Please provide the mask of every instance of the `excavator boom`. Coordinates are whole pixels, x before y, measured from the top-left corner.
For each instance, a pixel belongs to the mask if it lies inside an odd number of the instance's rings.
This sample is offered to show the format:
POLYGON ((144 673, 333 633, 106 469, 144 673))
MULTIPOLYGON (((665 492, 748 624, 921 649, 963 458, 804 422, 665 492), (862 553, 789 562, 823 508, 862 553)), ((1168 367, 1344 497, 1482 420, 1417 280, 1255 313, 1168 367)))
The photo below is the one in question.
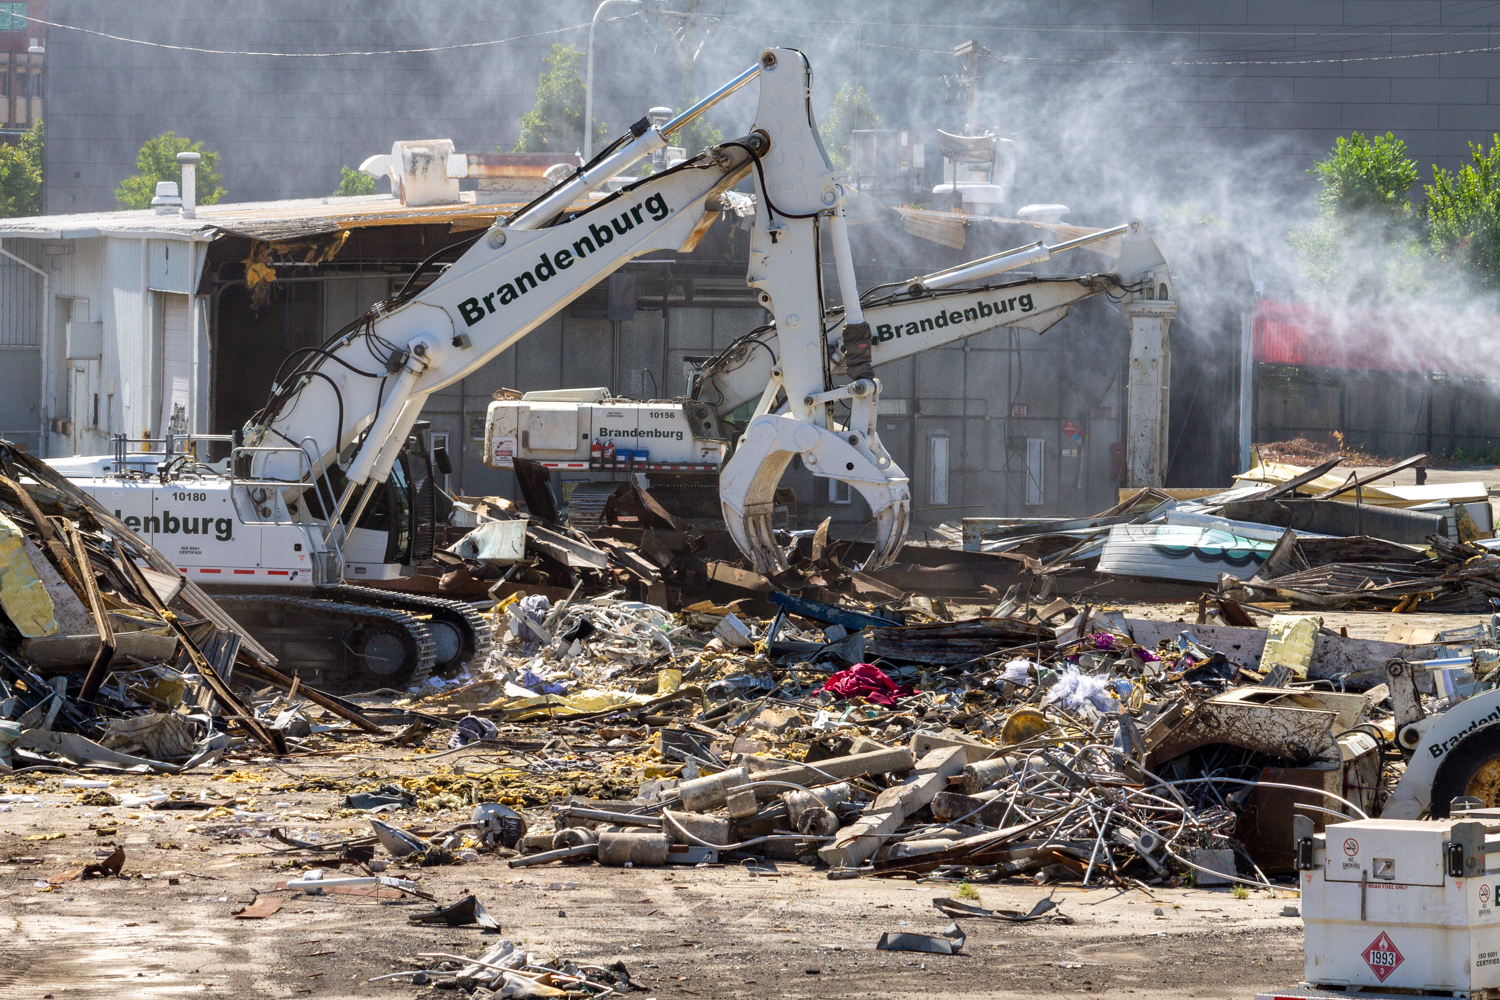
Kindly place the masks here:
POLYGON ((759 380, 760 404, 720 474, 721 508, 735 541, 758 570, 773 574, 786 566, 769 524, 775 488, 793 455, 819 474, 848 482, 870 502, 876 545, 866 567, 888 564, 904 539, 910 508, 910 482, 880 442, 875 423, 881 386, 873 365, 1001 324, 1045 328, 1065 313, 1069 303, 1104 289, 1109 279, 1038 282, 1026 292, 1004 286, 965 290, 957 287, 1048 256, 1048 252, 1117 234, 1098 234, 1051 249, 1039 244, 913 279, 906 294, 873 305, 867 319, 857 293, 841 188, 823 149, 811 108, 811 71, 801 51, 772 48, 717 92, 657 130, 643 120, 573 176, 479 238, 432 283, 382 304, 327 345, 301 353, 291 371, 279 376, 268 405, 247 424, 237 458, 253 483, 280 486, 287 499, 332 480, 335 465, 345 483, 336 501, 325 503, 324 560, 337 563, 340 543, 374 491, 358 487, 386 479, 429 395, 477 370, 629 260, 655 250, 691 251, 721 209, 722 195, 749 174, 758 200, 746 280, 775 322, 774 364, 759 380), (575 211, 578 202, 662 145, 668 133, 753 80, 759 80, 759 104, 752 129, 575 211), (824 233, 828 234, 844 300, 841 317, 825 301, 820 255, 824 233))

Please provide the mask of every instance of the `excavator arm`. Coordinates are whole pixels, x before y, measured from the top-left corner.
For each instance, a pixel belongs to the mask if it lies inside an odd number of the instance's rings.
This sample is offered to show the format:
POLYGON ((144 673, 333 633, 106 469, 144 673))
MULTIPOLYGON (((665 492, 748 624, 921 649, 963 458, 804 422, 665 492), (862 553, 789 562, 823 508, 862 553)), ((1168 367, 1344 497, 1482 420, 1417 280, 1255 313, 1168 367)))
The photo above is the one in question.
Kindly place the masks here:
MULTIPOLYGON (((701 384, 720 394, 720 413, 740 405, 758 385, 761 402, 721 474, 721 502, 731 535, 759 572, 772 574, 786 570, 786 561, 771 528, 775 489, 791 458, 798 454, 813 473, 847 482, 870 502, 875 544, 863 568, 879 568, 894 560, 905 534, 909 507, 909 483, 881 445, 875 428, 881 382, 874 375, 874 366, 942 346, 999 327, 1021 327, 1041 333, 1063 318, 1073 303, 1106 292, 1125 300, 1146 292, 1176 306, 1167 265, 1144 226, 1137 221, 1050 247, 1039 243, 909 280, 902 291, 872 303, 847 305, 842 337, 823 352, 831 373, 837 356, 850 382, 831 390, 798 394, 797 355, 788 350, 779 320, 775 331, 725 353, 701 384), (1048 260, 1053 253, 1115 238, 1120 246, 1114 272, 1073 278, 1037 278, 976 288, 961 287, 1012 269, 1048 260), (833 422, 832 403, 847 400, 851 410, 844 427, 833 422)), ((854 288, 852 268, 837 260, 842 288, 854 288)), ((848 247, 836 225, 833 242, 836 254, 848 247)), ((807 346, 792 330, 797 351, 807 346)))
MULTIPOLYGON (((1124 299, 1167 273, 1166 262, 1144 225, 1134 219, 1128 226, 1109 231, 1105 239, 1120 240, 1121 249, 1107 272, 1069 277, 1028 277, 970 288, 928 289, 916 277, 895 292, 863 303, 864 318, 870 324, 870 359, 875 367, 928 350, 942 347, 994 329, 1019 328, 1042 334, 1066 317, 1072 305, 1102 294, 1124 299)), ((720 420, 745 403, 760 399, 774 380, 771 373, 779 366, 780 342, 774 325, 745 334, 696 372, 692 398, 706 401, 720 420)), ((842 326, 835 326, 829 349, 835 354, 834 373, 847 373, 841 349, 842 326)))
POLYGON ((241 477, 260 483, 286 484, 288 494, 302 491, 338 466, 347 484, 328 518, 325 537, 334 551, 361 510, 341 519, 361 483, 384 481, 430 394, 476 371, 630 259, 658 250, 692 250, 720 210, 720 195, 741 180, 770 145, 764 129, 719 145, 679 165, 630 184, 580 211, 564 214, 581 199, 667 143, 665 136, 762 73, 760 62, 659 130, 642 121, 580 172, 478 239, 433 282, 411 295, 384 302, 329 343, 293 356, 290 373, 279 374, 268 404, 246 424, 236 458, 241 477))
MULTIPOLYGON (((778 376, 789 400, 786 412, 756 419, 779 422, 749 430, 763 444, 767 434, 849 479, 879 512, 883 551, 892 551, 905 531, 907 481, 878 443, 871 410, 869 433, 831 429, 832 403, 845 396, 875 401, 879 384, 862 377, 853 388, 835 388, 823 337, 827 322, 819 262, 819 226, 831 225, 837 266, 849 289, 855 287, 839 187, 822 146, 810 106, 811 71, 801 51, 766 48, 755 65, 658 130, 643 121, 573 177, 479 239, 433 282, 410 296, 385 303, 324 347, 306 352, 290 374, 277 380, 270 403, 247 424, 239 456, 253 481, 286 484, 285 493, 302 491, 339 465, 347 483, 326 518, 325 543, 332 554, 374 490, 364 490, 346 518, 359 486, 386 477, 429 395, 481 367, 628 260, 661 249, 691 250, 720 207, 720 195, 752 170, 761 209, 752 236, 748 281, 777 322, 782 350, 778 376), (634 183, 580 212, 566 214, 572 204, 666 143, 664 137, 757 77, 761 94, 754 126, 743 138, 715 146, 689 161, 634 183)), ((748 556, 759 566, 780 558, 761 512, 786 461, 767 450, 764 474, 746 480, 744 460, 725 481, 725 514, 748 556)), ((846 320, 858 327, 858 301, 846 306, 846 320)))
MULTIPOLYGON (((325 556, 337 553, 348 524, 356 523, 372 489, 351 504, 361 484, 384 481, 430 394, 479 369, 630 259, 656 250, 691 251, 721 209, 721 196, 749 173, 759 206, 752 232, 747 281, 775 321, 774 365, 760 381, 761 403, 719 476, 722 508, 730 533, 757 569, 770 574, 786 566, 769 524, 775 487, 793 454, 819 474, 851 483, 870 503, 877 537, 867 569, 889 563, 904 538, 910 505, 909 482, 881 444, 875 428, 880 386, 872 365, 1011 322, 1040 330, 1061 318, 1070 302, 1106 289, 1109 278, 1040 284, 1011 296, 1009 286, 957 290, 996 273, 1046 259, 1053 252, 1116 234, 1151 258, 1155 249, 1138 223, 1053 247, 1038 244, 911 280, 905 293, 872 304, 867 318, 856 288, 841 189, 821 143, 810 104, 811 71, 801 51, 766 48, 755 65, 659 129, 642 120, 579 172, 479 238, 431 284, 383 303, 323 347, 300 352, 288 373, 279 376, 268 405, 247 423, 235 463, 252 481, 281 485, 289 498, 341 469, 347 485, 328 509, 325 556), (578 201, 667 143, 665 137, 756 78, 761 96, 753 129, 678 165, 637 181, 576 212, 578 201), (825 303, 820 252, 825 226, 845 300, 841 317, 825 303), (841 426, 834 414, 846 402, 851 416, 841 426)), ((1129 295, 1137 271, 1122 266, 1115 284, 1129 295)))

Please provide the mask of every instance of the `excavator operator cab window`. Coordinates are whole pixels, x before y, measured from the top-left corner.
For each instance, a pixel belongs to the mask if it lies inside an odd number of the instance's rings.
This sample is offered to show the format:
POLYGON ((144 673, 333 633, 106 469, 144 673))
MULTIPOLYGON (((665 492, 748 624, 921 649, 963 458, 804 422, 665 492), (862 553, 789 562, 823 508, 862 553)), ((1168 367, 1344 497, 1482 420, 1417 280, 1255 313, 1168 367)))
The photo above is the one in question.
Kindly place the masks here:
MULTIPOLYGON (((412 501, 411 494, 411 478, 408 467, 408 456, 403 453, 393 466, 384 491, 387 501, 383 506, 388 513, 381 527, 388 532, 387 563, 405 564, 410 550, 412 501)), ((369 526, 361 522, 360 527, 369 526)))
MULTIPOLYGON (((411 478, 405 453, 393 466, 391 476, 377 490, 361 515, 357 527, 387 533, 386 562, 405 563, 410 546, 411 530, 411 478)), ((326 518, 322 496, 340 496, 347 481, 336 465, 317 490, 308 489, 301 494, 309 515, 318 519, 326 518)), ((345 522, 358 506, 363 487, 355 491, 343 515, 345 522)))

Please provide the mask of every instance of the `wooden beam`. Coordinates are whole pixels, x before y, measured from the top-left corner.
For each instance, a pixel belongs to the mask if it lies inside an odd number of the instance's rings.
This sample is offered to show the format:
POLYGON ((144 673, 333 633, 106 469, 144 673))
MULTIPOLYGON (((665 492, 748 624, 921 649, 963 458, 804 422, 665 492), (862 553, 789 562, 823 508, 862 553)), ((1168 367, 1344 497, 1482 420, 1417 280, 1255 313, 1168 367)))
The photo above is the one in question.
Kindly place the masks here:
POLYGON ((1396 464, 1375 471, 1366 476, 1351 475, 1349 481, 1338 487, 1313 496, 1313 499, 1329 499, 1421 463, 1427 459, 1428 455, 1424 453, 1412 456, 1396 464))

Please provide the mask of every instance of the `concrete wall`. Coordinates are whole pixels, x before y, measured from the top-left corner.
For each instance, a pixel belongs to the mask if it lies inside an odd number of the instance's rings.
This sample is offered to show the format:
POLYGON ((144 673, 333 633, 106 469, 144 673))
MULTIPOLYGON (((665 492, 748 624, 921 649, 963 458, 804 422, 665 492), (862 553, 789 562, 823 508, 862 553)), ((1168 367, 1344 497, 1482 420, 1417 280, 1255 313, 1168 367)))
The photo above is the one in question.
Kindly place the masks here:
POLYGON ((1342 371, 1257 364, 1255 442, 1271 442, 1303 438, 1330 445, 1336 444, 1335 431, 1344 434, 1344 445, 1374 456, 1404 457, 1421 451, 1434 455, 1434 460, 1500 462, 1500 402, 1487 380, 1418 372, 1342 371))

